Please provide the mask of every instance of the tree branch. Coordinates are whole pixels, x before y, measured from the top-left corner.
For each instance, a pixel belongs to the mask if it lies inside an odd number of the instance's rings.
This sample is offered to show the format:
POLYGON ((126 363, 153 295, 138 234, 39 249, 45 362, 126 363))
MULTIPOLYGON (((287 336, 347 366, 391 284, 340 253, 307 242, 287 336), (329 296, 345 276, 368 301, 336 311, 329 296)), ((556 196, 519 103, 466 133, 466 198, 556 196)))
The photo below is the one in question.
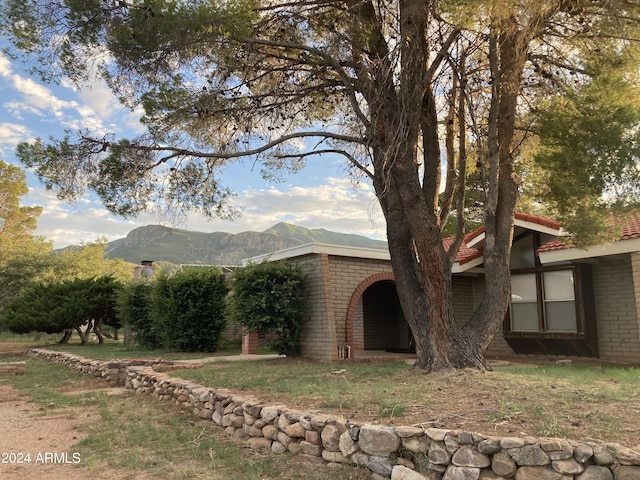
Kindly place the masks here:
POLYGON ((254 149, 225 153, 205 152, 183 148, 155 145, 146 145, 136 144, 124 145, 112 142, 105 139, 99 140, 85 136, 80 137, 86 141, 95 143, 107 148, 116 148, 128 150, 135 150, 147 152, 172 152, 167 156, 162 158, 159 162, 162 162, 178 156, 190 156, 202 158, 225 159, 237 158, 256 155, 269 150, 290 140, 312 137, 322 137, 352 143, 366 144, 365 140, 361 138, 327 132, 298 132, 293 134, 285 135, 254 149))

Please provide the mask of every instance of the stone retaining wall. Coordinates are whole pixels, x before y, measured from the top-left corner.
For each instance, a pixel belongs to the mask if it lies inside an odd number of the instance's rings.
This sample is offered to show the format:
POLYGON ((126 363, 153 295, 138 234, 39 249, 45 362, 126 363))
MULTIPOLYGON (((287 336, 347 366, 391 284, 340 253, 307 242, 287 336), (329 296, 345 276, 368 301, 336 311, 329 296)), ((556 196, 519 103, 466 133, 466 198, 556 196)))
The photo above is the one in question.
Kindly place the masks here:
POLYGON ((24 374, 26 366, 26 362, 0 362, 0 375, 11 375, 24 374))
POLYGON ((67 365, 80 371, 123 385, 139 394, 148 394, 190 410, 201 419, 214 422, 235 438, 247 441, 252 448, 280 454, 288 452, 334 463, 354 464, 366 467, 379 477, 400 480, 640 480, 640 447, 629 448, 616 444, 587 440, 579 442, 565 439, 523 437, 499 438, 458 430, 398 426, 360 425, 338 416, 292 410, 284 405, 269 405, 254 397, 239 395, 223 389, 213 389, 169 376, 165 371, 174 368, 188 368, 190 365, 161 361, 94 361, 64 353, 33 349, 28 354, 67 365))

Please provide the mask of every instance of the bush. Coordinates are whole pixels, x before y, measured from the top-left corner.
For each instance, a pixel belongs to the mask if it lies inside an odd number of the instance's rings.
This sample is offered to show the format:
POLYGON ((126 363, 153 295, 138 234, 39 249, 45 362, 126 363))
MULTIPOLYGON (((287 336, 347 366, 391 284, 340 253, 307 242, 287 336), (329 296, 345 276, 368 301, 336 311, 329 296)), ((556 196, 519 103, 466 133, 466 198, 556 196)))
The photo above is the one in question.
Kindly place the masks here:
POLYGON ((267 262, 251 265, 235 270, 232 279, 232 292, 228 300, 227 312, 230 319, 244 326, 248 333, 278 333, 278 339, 273 342, 273 347, 278 353, 293 356, 298 355, 300 350, 299 339, 304 306, 303 283, 303 274, 301 268, 285 262, 267 262))
POLYGON ((220 269, 204 267, 182 269, 172 276, 159 275, 153 285, 151 296, 151 316, 154 326, 162 341, 164 347, 181 351, 204 352, 215 351, 218 340, 226 324, 225 313, 225 298, 228 291, 224 277, 220 269))
POLYGON ((151 296, 152 288, 151 284, 143 282, 134 282, 122 287, 117 298, 117 310, 122 323, 128 327, 135 336, 135 342, 143 347, 153 349, 163 347, 163 341, 157 326, 152 320, 151 313, 151 296))

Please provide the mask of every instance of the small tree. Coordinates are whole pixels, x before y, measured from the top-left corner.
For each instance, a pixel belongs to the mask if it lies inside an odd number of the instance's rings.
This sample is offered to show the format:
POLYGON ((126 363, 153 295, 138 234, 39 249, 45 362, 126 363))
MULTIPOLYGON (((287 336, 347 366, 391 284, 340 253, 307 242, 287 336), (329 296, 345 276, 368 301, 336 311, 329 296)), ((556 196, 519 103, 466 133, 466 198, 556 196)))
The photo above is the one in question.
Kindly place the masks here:
POLYGON ((226 321, 224 314, 224 300, 228 291, 226 286, 225 279, 220 269, 199 267, 182 269, 171 277, 160 275, 153 285, 151 315, 154 323, 165 347, 181 351, 214 351, 219 337, 225 327, 226 321))
POLYGON ((64 333, 60 343, 66 343, 74 330, 79 334, 82 345, 87 342, 89 334, 93 331, 102 344, 102 335, 100 329, 102 322, 117 329, 118 325, 113 308, 117 282, 108 276, 95 279, 76 279, 50 284, 38 283, 26 288, 7 305, 4 311, 3 322, 8 329, 16 333, 27 333, 37 331, 49 333, 64 333))
POLYGON ((278 262, 255 264, 236 270, 233 275, 232 293, 228 301, 228 312, 230 319, 244 326, 249 333, 277 333, 279 338, 272 343, 279 353, 289 356, 298 355, 300 350, 299 340, 304 304, 302 270, 297 266, 282 262, 278 262))

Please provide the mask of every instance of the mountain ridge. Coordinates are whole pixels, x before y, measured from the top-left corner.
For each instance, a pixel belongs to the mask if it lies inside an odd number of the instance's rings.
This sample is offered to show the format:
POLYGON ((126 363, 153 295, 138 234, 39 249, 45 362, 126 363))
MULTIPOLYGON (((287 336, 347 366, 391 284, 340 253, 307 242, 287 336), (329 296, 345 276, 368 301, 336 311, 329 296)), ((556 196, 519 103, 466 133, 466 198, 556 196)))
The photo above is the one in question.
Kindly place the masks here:
POLYGON ((108 242, 105 252, 106 258, 119 258, 135 264, 145 260, 178 264, 237 265, 244 259, 308 243, 323 243, 355 247, 387 249, 386 242, 359 235, 334 232, 324 229, 312 229, 297 226, 283 222, 279 222, 263 232, 248 231, 235 234, 226 232, 199 232, 158 225, 149 225, 132 229, 126 237, 108 242))

